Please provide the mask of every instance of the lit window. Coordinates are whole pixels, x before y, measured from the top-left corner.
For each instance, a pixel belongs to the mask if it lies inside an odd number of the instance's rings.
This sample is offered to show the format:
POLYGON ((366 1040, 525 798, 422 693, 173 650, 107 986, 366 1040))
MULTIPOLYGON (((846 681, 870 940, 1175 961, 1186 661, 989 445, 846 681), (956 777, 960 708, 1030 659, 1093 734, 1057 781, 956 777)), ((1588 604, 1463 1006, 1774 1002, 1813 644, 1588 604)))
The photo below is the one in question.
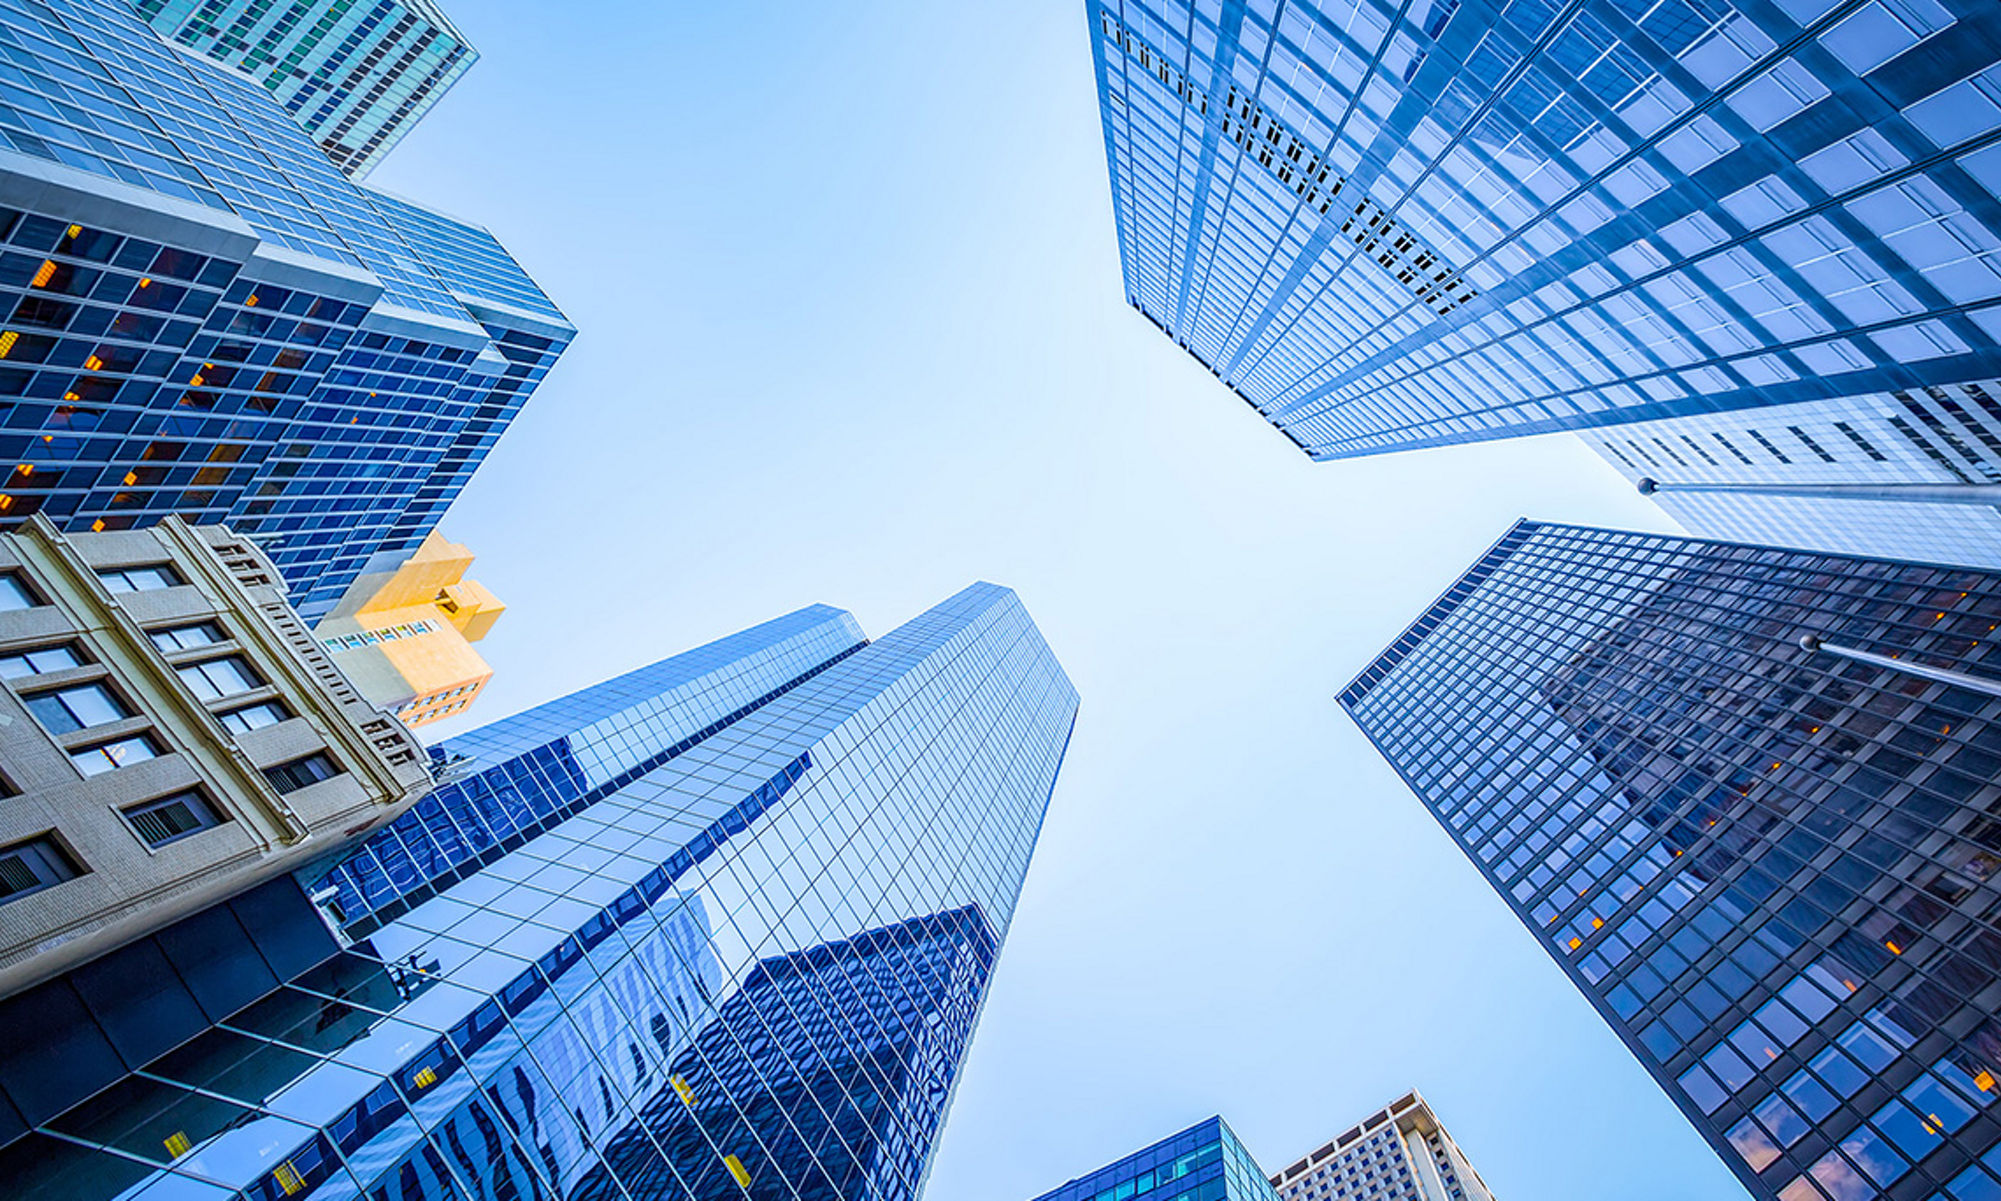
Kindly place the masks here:
POLYGON ((283 706, 273 702, 262 702, 227 712, 219 715, 220 723, 227 729, 238 734, 279 723, 289 719, 291 715, 283 706))
POLYGON ((323 753, 317 753, 264 769, 264 774, 275 790, 282 794, 293 792, 340 774, 330 757, 323 753))
POLYGON ((27 609, 38 606, 40 602, 17 574, 0 574, 0 611, 10 611, 27 609))
POLYGON ((150 846, 160 846, 191 833, 218 825, 219 820, 211 807, 197 790, 188 790, 126 808, 123 812, 138 836, 150 846))
POLYGON ((183 682, 202 700, 211 700, 252 690, 262 686, 264 682, 239 656, 228 656, 180 666, 176 670, 183 682))
POLYGON ((163 589, 180 585, 183 581, 166 564, 102 570, 98 574, 107 589, 113 593, 123 593, 163 589))
POLYGON ((127 765, 159 757, 159 747, 150 736, 141 734, 70 752, 72 759, 85 777, 96 776, 127 765))
POLYGON ((0 657, 0 678, 14 679, 84 666, 84 661, 71 644, 33 649, 0 657))
POLYGON ((132 717, 132 710, 102 683, 91 683, 29 696, 23 699, 27 707, 50 733, 59 735, 132 717))
POLYGON ((81 872, 51 837, 45 835, 0 848, 0 902, 9 901, 76 877, 81 872))
POLYGON ((214 622, 202 622, 196 624, 149 632, 149 637, 157 649, 168 652, 215 644, 225 640, 224 636, 214 622))

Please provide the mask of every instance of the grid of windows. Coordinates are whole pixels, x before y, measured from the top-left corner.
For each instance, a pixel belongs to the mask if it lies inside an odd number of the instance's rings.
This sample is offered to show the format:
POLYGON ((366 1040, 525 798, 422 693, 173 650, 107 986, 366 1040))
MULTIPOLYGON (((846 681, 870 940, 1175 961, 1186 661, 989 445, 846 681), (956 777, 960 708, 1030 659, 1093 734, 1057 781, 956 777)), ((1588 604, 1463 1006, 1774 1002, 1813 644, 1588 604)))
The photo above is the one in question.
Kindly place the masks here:
POLYGON ((1742 0, 1506 0, 1478 11, 1446 0, 1248 0, 1242 5, 1090 0, 1092 39, 1127 299, 1316 459, 1991 379, 2001 362, 2001 15, 1987 0, 1742 0))
MULTIPOLYGON (((256 1201, 311 1195, 427 1197, 829 1196, 914 1200, 1066 749, 1077 697, 1012 592, 977 584, 876 642, 861 643, 844 613, 814 609, 725 642, 778 673, 783 655, 820 649, 823 668, 674 757, 643 768, 597 800, 509 849, 494 843, 455 880, 104 1093, 0 1150, 0 1176, 29 1195, 57 1180, 76 1201, 102 1201, 134 1191, 225 1190, 256 1201)), ((762 685, 715 662, 657 666, 551 704, 485 742, 488 749, 549 742, 549 727, 601 741, 568 784, 572 798, 629 752, 608 743, 656 713, 646 688, 708 675, 748 691, 762 685)))
POLYGON ((1042 1195, 1034 1201, 1277 1201, 1274 1191, 1251 1156, 1221 1117, 1214 1117, 1042 1195))
POLYGON ((2001 612, 2001 576, 1985 572, 1522 522, 1342 693, 1341 704, 1757 1195, 1848 1201, 1851 1186, 1922 1199, 1971 1169, 2001 1141, 1991 1106, 2001 1094, 2001 887, 2001 700, 1803 648, 1802 635, 1981 675, 2001 612))

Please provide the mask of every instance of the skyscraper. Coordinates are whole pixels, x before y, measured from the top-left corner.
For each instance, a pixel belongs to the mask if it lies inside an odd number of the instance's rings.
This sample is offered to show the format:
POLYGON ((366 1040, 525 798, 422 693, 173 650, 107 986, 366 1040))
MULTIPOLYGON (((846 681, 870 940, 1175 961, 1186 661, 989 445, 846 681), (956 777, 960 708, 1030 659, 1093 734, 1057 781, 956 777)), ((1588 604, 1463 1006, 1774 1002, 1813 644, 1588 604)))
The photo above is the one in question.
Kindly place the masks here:
POLYGON ((0 1174, 13 1195, 99 1201, 137 1189, 235 1192, 250 1198, 605 1197, 914 1198, 921 1181, 1025 874, 1075 717, 1076 695, 1012 592, 980 583, 873 643, 845 613, 817 605, 498 722, 436 748, 445 785, 338 863, 288 876, 289 895, 260 898, 259 914, 222 914, 246 934, 168 930, 133 963, 93 964, 0 1004, 0 1174), (298 922, 317 904, 328 922, 298 922))
MULTIPOLYGON (((1259 0, 1226 6, 1089 0, 1090 22, 1127 299, 1315 459, 1778 405, 1854 400, 1978 382, 1992 396, 2001 360, 2001 10, 1987 0, 1578 0, 1259 0)), ((1976 437, 2001 431, 1991 401, 1937 436, 1976 437)))
POLYGON ((132 0, 134 6, 161 36, 256 79, 343 171, 357 178, 367 173, 478 58, 476 51, 432 0, 385 0, 363 5, 350 0, 298 0, 282 7, 265 0, 132 0))
POLYGON ((1262 1170, 1220 1116, 1213 1117, 1039 1196, 1035 1201, 1277 1201, 1271 1187, 1262 1170))
POLYGON ((2001 399, 1978 383, 1830 401, 1811 401, 1609 427, 1584 434, 1583 439, 1694 535, 1861 555, 1913 558, 2001 569, 2001 399))
POLYGON ((1494 1197, 1422 1097, 1413 1091, 1349 1128, 1307 1156, 1270 1176, 1279 1201, 1492 1201, 1494 1197))
POLYGON ((1795 1200, 1978 1198, 2001 1186, 2001 933, 1995 929, 2001 877, 2001 689, 1989 649, 2001 620, 2001 573, 1520 522, 1342 692, 1339 701, 1478 868, 1756 1197, 1795 1200))
POLYGON ((117 0, 27 0, 0 13, 15 78, 0 122, 0 394, 9 402, 0 436, 0 521, 40 511, 66 530, 146 526, 169 512, 261 537, 308 621, 325 614, 373 554, 414 550, 575 331, 485 231, 355 186, 253 81, 204 58, 173 51, 117 0))

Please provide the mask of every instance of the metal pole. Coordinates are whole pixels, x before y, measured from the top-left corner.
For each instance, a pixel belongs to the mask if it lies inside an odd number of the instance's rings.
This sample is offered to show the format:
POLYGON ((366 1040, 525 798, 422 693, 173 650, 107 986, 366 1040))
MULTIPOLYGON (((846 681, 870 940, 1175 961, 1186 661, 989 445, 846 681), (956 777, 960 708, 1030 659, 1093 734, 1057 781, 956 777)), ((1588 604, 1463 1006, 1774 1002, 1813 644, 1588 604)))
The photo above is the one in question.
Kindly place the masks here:
POLYGON ((1871 500, 1901 503, 1928 503, 2001 507, 2001 485, 1969 484, 1808 484, 1782 485, 1715 483, 1662 483, 1650 478, 1642 478, 1635 482, 1640 495, 1651 496, 1663 493, 1742 493, 1834 499, 1871 500))
POLYGON ((1822 652, 1957 687, 1964 688, 2001 699, 2001 681, 1917 663, 1826 642, 1813 634, 1800 636, 1800 646, 1811 652, 1822 652))

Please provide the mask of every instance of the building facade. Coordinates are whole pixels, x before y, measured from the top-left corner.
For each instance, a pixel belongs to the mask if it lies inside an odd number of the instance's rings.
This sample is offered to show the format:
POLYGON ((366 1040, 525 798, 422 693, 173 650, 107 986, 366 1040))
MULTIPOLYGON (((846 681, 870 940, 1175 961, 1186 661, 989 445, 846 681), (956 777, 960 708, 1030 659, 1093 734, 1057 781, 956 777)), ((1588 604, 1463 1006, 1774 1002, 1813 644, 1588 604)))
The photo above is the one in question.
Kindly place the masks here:
POLYGON ((1871 556, 1909 558, 2001 569, 2001 396, 1975 383, 1832 401, 1813 401, 1606 427, 1582 438, 1691 533, 1701 537, 1871 556))
POLYGON ((1035 1201, 1277 1201, 1261 1169, 1221 1117, 1213 1117, 1039 1196, 1035 1201))
POLYGON ((265 0, 132 0, 137 12, 163 37, 255 79, 344 172, 357 178, 366 174, 477 59, 477 52, 432 0, 313 0, 280 6, 265 0))
POLYGON ((172 518, 149 530, 65 535, 37 516, 0 542, 0 788, 0 997, 20 990, 340 848, 404 811, 432 782, 423 749, 396 722, 356 693, 290 610, 276 569, 253 544, 219 527, 190 528, 172 518))
POLYGON ((465 577, 474 559, 470 551, 433 533, 407 558, 386 557, 381 570, 365 571, 313 632, 345 676, 373 703, 391 711, 412 728, 466 711, 493 673, 473 645, 490 631, 505 608, 489 590, 465 577))
POLYGON ((141 528, 174 513, 196 524, 224 522, 263 541, 308 621, 325 615, 373 555, 414 551, 575 331, 483 229, 359 187, 338 171, 265 91, 243 75, 167 45, 119 0, 28 0, 0 14, 19 77, 0 115, 0 368, 7 417, 0 427, 0 464, 14 464, 0 489, 0 522, 40 512, 64 530, 141 528))
POLYGON ((319 943, 274 919, 230 946, 290 964, 267 989, 227 988, 240 975, 197 965, 169 976, 195 991, 171 1037, 157 1020, 136 1031, 97 977, 58 980, 68 995, 23 994, 0 1017, 0 1174, 15 1195, 77 1200, 179 1191, 263 1199, 326 1197, 915 1198, 1066 750, 1077 697, 1013 593, 982 583, 872 643, 845 613, 817 605, 493 724, 436 748, 441 788, 339 860, 293 874, 288 914, 318 908, 319 943), (53 1062, 120 1067, 111 1078, 78 1083, 53 1062))
POLYGON ((1185 5, 1149 0, 1090 0, 1088 8, 1127 299, 1315 459, 1811 402, 1880 403, 1884 396, 1976 383, 1993 395, 2001 353, 2001 11, 1987 0, 1299 0, 1185 5))
POLYGON ((1494 1197, 1423 1098, 1413 1091, 1345 1131, 1315 1151, 1269 1177, 1279 1201, 1492 1201, 1494 1197))
POLYGON ((1758 1198, 1967 1201, 2001 1188, 2001 930, 2001 694, 1988 649, 2001 615, 2001 576, 1990 571, 1519 522, 1340 695, 1340 703, 1663 1088, 1758 1198))

